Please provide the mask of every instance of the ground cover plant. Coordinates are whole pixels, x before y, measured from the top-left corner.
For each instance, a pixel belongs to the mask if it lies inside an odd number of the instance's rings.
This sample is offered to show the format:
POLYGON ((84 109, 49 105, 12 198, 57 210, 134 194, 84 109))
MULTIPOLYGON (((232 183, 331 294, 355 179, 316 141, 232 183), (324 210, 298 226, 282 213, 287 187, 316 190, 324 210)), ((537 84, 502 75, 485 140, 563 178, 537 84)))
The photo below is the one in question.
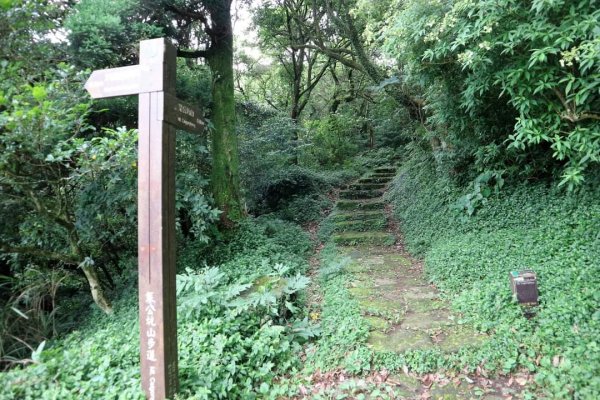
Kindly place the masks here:
POLYGON ((534 373, 540 390, 548 395, 560 398, 596 398, 600 394, 598 341, 600 337, 598 306, 600 239, 597 228, 600 223, 599 193, 596 185, 591 185, 578 193, 566 194, 547 184, 517 185, 489 197, 470 217, 464 218, 466 212, 459 201, 461 189, 454 187, 430 166, 425 159, 417 157, 406 164, 394 183, 390 196, 410 250, 424 257, 427 275, 453 303, 454 307, 479 329, 493 334, 490 344, 479 354, 482 364, 491 370, 503 372, 524 368, 534 373), (540 304, 533 319, 526 319, 513 299, 508 283, 508 272, 523 269, 535 269, 539 280, 540 304))
MULTIPOLYGON (((246 223, 214 252, 224 260, 220 264, 209 267, 187 263, 178 277, 178 323, 181 389, 180 398, 202 399, 263 397, 272 391, 273 380, 276 376, 299 367, 296 355, 301 343, 316 334, 303 315, 301 292, 310 281, 303 274, 307 267, 306 255, 311 246, 308 236, 291 223, 270 219, 246 223), (287 245, 294 237, 294 246, 287 245)), ((22 367, 16 367, 0 375, 0 396, 4 399, 50 399, 143 398, 139 382, 137 293, 124 287, 124 293, 115 304, 115 316, 107 316, 94 309, 83 326, 70 334, 45 342, 36 349, 22 367)))

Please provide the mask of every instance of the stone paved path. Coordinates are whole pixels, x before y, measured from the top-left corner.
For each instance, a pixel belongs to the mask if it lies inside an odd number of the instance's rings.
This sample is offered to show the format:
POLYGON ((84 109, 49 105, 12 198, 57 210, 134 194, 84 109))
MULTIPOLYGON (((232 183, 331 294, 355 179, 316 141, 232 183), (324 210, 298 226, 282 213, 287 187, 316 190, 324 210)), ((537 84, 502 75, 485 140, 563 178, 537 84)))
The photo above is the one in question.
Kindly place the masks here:
MULTIPOLYGON (((375 351, 400 353, 410 350, 436 348, 446 352, 453 352, 468 345, 475 345, 485 340, 485 335, 479 334, 468 326, 460 324, 460 318, 449 310, 447 303, 440 299, 437 289, 423 278, 422 264, 405 253, 389 225, 389 219, 382 196, 395 173, 394 167, 376 168, 373 173, 362 178, 340 193, 340 199, 331 217, 335 225, 332 237, 342 253, 351 257, 349 290, 359 302, 362 313, 371 326, 369 345, 375 351)), ((468 399, 473 398, 512 398, 518 390, 509 389, 503 380, 491 381, 484 392, 468 378, 441 383, 435 381, 428 388, 423 388, 422 380, 401 374, 390 378, 402 394, 400 398, 468 399)))

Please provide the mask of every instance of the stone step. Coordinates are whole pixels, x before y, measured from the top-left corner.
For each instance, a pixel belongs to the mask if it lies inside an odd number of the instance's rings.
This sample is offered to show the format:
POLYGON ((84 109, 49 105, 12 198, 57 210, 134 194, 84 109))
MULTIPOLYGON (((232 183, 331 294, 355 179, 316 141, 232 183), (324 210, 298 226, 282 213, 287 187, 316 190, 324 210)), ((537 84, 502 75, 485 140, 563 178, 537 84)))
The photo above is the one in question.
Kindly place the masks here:
POLYGON ((334 223, 335 228, 333 229, 337 232, 358 231, 365 231, 382 229, 387 226, 387 221, 385 217, 383 218, 377 218, 358 220, 353 220, 339 221, 334 223))
POLYGON ((392 179, 396 176, 395 175, 394 173, 390 174, 386 173, 374 173, 369 175, 366 177, 370 177, 387 178, 392 179))
POLYGON ((348 186, 349 189, 358 190, 370 190, 381 189, 385 188, 386 184, 382 182, 377 182, 373 183, 354 183, 348 186))
POLYGON ((342 199, 369 199, 379 197, 383 195, 384 191, 382 190, 354 190, 346 190, 340 191, 339 197, 342 199))
POLYGON ((379 167, 374 169, 374 173, 393 174, 397 173, 396 172, 396 168, 394 167, 389 166, 387 167, 379 167))
POLYGON ((339 212, 334 213, 330 216, 331 220, 336 221, 343 221, 354 220, 352 221, 370 219, 381 218, 385 219, 386 217, 382 210, 369 210, 365 211, 356 211, 339 213, 339 212))
POLYGON ((392 246, 395 242, 395 236, 389 233, 380 231, 368 231, 364 232, 347 232, 334 234, 332 237, 334 242, 339 245, 349 245, 366 244, 382 246, 392 246))
POLYGON ((377 183, 381 183, 385 184, 389 182, 393 179, 393 176, 387 176, 383 177, 379 176, 365 176, 367 177, 360 178, 357 182, 357 183, 362 184, 377 183))
POLYGON ((380 199, 376 199, 372 200, 339 200, 337 203, 337 208, 341 210, 380 210, 384 209, 385 205, 384 201, 380 199))

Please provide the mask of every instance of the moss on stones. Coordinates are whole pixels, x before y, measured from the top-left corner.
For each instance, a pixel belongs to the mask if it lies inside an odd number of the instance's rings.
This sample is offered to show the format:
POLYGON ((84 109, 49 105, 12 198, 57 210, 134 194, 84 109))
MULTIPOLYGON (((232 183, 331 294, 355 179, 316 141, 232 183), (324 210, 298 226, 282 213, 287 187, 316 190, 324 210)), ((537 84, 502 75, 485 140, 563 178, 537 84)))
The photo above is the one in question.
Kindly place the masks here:
POLYGON ((335 234, 332 237, 334 243, 342 245, 367 244, 385 246, 392 245, 395 241, 395 237, 391 234, 385 232, 373 231, 368 231, 364 232, 347 232, 335 234))
POLYGON ((341 210, 381 210, 385 208, 385 203, 380 198, 375 200, 340 200, 337 204, 337 208, 341 210))
POLYGON ((351 189, 347 190, 341 191, 339 195, 341 199, 369 199, 373 198, 382 197, 383 191, 378 189, 376 190, 363 190, 351 189))
POLYGON ((352 220, 340 221, 334 222, 334 228, 336 232, 353 231, 366 231, 373 230, 382 229, 386 226, 387 222, 385 218, 374 218, 372 219, 352 220))
POLYGON ((463 325, 457 325, 445 329, 436 337, 437 341, 436 345, 445 352, 455 352, 464 347, 481 345, 486 339, 488 335, 481 334, 477 332, 471 327, 463 325))
POLYGON ((407 329, 420 330, 437 329, 455 324, 450 318, 450 314, 448 310, 442 309, 437 309, 435 310, 420 312, 411 312, 407 314, 402 322, 402 327, 407 329))
POLYGON ((434 345, 430 338, 426 333, 419 331, 414 331, 403 329, 396 329, 387 333, 376 331, 371 332, 367 343, 376 351, 401 353, 410 350, 433 348, 434 345))

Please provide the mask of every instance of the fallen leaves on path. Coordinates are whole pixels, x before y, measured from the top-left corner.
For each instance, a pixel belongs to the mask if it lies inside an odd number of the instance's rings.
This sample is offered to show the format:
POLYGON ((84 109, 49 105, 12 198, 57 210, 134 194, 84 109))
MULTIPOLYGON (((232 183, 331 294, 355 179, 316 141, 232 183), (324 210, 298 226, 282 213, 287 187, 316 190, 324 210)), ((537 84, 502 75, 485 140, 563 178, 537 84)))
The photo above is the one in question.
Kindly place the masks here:
POLYGON ((521 398, 521 393, 526 385, 533 384, 533 376, 526 371, 521 371, 505 376, 490 378, 484 368, 479 368, 471 374, 463 373, 455 375, 449 375, 441 372, 418 375, 410 373, 406 367, 397 375, 392 374, 387 370, 376 371, 364 376, 357 376, 341 369, 325 372, 318 371, 307 377, 304 383, 300 384, 298 390, 300 394, 292 399, 311 399, 317 396, 327 395, 327 398, 335 398, 342 395, 346 399, 364 398, 369 399, 380 399, 380 393, 385 393, 387 399, 415 399, 425 400, 443 398, 444 387, 465 399, 476 398, 484 398, 489 395, 507 400, 511 400, 521 398), (414 387, 407 387, 402 374, 410 380, 414 380, 418 384, 414 387), (414 393, 407 397, 406 392, 414 393))

